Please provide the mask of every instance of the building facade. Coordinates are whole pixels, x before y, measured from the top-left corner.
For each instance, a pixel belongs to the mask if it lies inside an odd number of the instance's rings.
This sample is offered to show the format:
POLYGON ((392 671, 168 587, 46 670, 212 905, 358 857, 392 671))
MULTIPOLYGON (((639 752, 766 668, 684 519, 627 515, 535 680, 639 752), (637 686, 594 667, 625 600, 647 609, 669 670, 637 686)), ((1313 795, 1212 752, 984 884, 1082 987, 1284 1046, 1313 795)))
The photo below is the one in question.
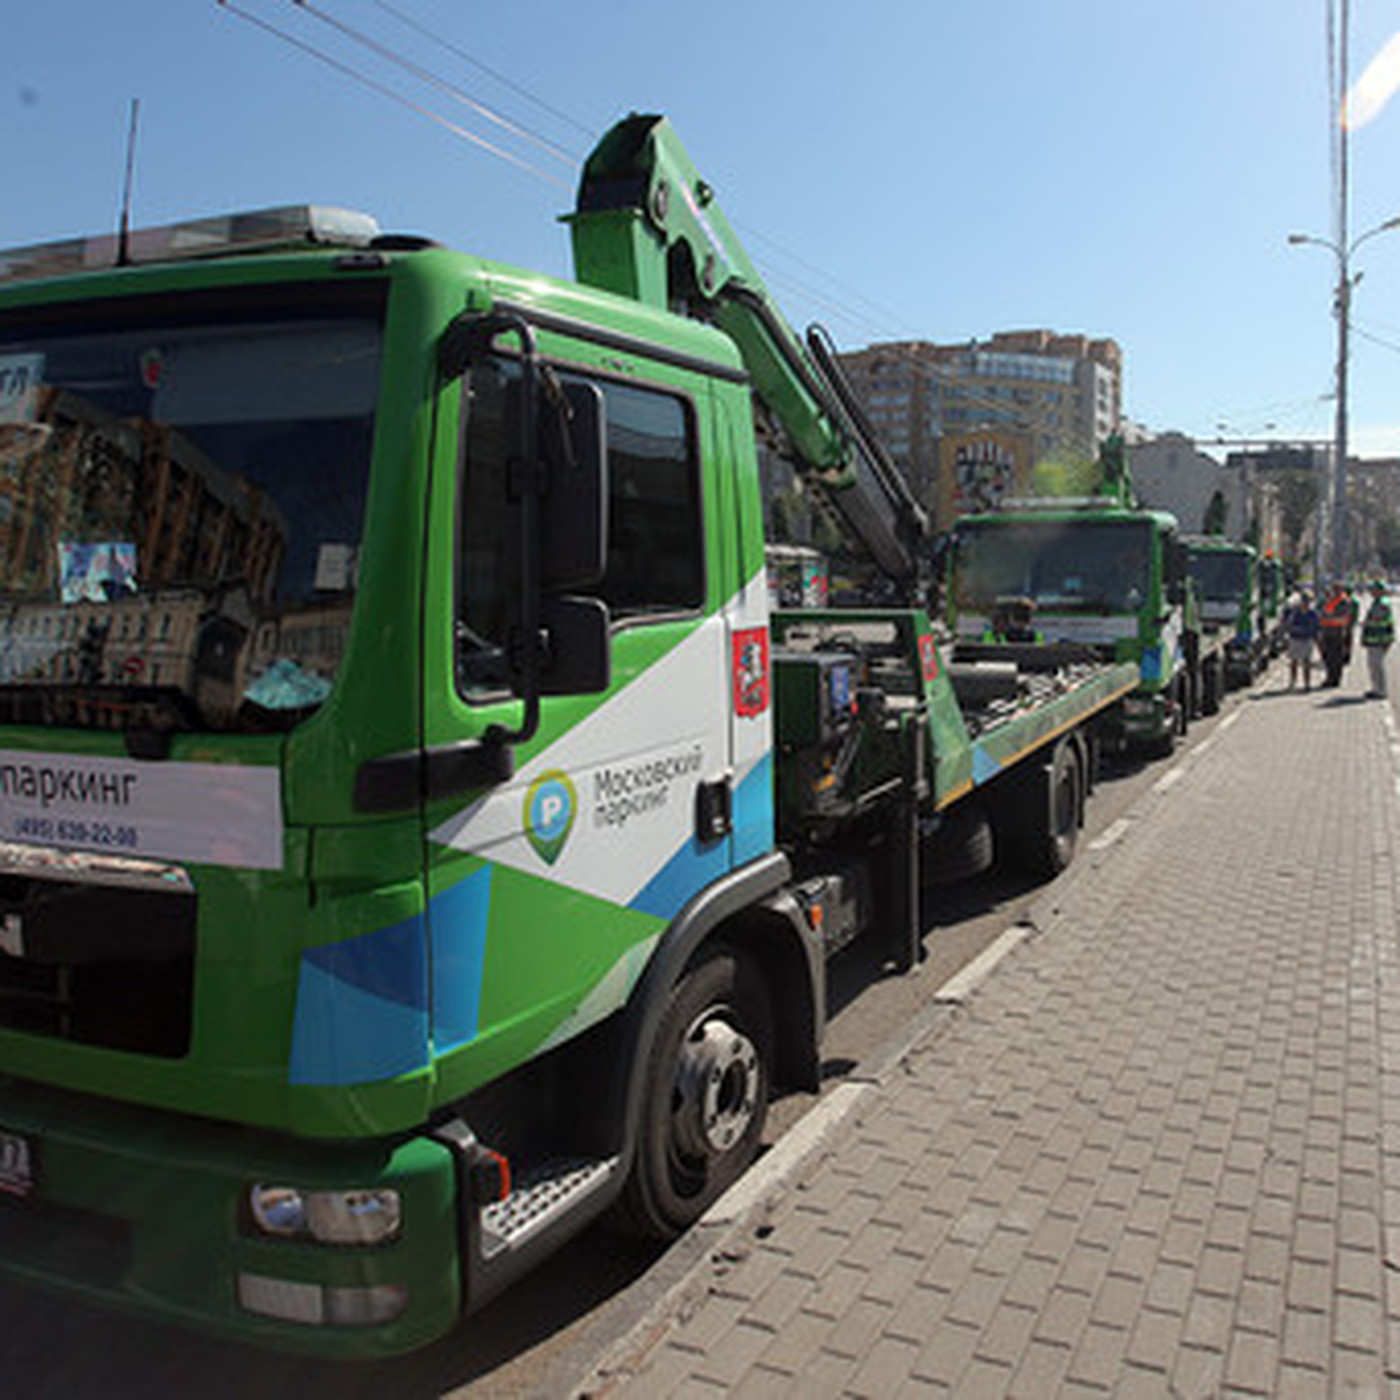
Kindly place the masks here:
POLYGON ((1400 544, 1400 458, 1353 459, 1348 462, 1347 483, 1349 553, 1353 569, 1377 573, 1386 572, 1400 544))
POLYGON ((1093 459, 1104 440, 1118 429, 1122 414, 1122 354, 1115 341, 1041 330, 998 332, 988 340, 943 345, 922 341, 880 343, 840 357, 875 429, 921 501, 930 507, 940 528, 946 528, 963 508, 963 499, 983 495, 985 482, 1013 482, 1022 491, 1036 466, 1056 458, 1093 459))

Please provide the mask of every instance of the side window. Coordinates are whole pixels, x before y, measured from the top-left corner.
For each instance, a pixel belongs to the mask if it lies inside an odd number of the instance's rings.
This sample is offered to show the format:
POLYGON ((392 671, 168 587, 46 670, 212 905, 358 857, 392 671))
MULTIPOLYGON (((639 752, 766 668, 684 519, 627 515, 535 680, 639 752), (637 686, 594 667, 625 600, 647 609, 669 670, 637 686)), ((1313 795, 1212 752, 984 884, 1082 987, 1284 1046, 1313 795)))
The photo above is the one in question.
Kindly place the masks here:
MULTIPOLYGON (((571 371, 557 371, 562 379, 596 384, 604 399, 609 474, 608 557, 605 579, 593 592, 607 603, 614 620, 693 611, 704 602, 704 556, 699 459, 692 413, 688 401, 677 395, 608 380, 592 380, 571 371)), ((518 585, 518 530, 510 501, 508 456, 513 449, 512 417, 521 379, 518 364, 509 356, 487 356, 469 370, 464 389, 462 505, 458 526, 457 629, 460 687, 467 696, 482 700, 501 698, 509 690, 505 660, 518 585)))
POLYGON ((616 617, 692 610, 702 605, 704 596, 703 538, 698 455, 687 402, 674 396, 629 385, 605 382, 603 388, 606 409, 609 474, 609 548, 607 574, 600 593, 616 617))

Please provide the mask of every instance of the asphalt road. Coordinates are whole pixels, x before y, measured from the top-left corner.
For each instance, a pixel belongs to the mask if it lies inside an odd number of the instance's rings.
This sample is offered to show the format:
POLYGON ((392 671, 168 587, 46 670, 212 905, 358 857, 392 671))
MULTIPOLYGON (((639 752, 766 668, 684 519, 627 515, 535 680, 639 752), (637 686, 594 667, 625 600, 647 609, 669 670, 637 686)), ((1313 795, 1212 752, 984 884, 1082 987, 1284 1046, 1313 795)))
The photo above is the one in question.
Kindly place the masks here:
MULTIPOLYGON (((449 1338, 409 1358, 370 1365, 331 1365, 277 1357, 97 1312, 0 1283, 5 1342, 0 1351, 0 1392, 27 1397, 199 1397, 204 1400, 395 1396, 399 1400, 469 1393, 475 1400, 538 1394, 560 1367, 612 1334, 646 1287, 645 1274, 661 1259, 661 1249, 594 1229, 582 1236, 483 1312, 465 1321, 449 1338)), ((924 960, 912 974, 899 977, 865 955, 859 945, 845 952, 830 968, 831 1019, 824 1046, 824 1079, 836 1083, 887 1040, 893 1030, 922 1009, 946 979, 1022 916, 1040 887, 993 874, 963 884, 926 890, 924 906, 924 960)), ((1171 764, 1114 765, 1102 777, 1091 801, 1080 847, 1103 837, 1150 785, 1163 779, 1171 764)), ((816 1100, 814 1095, 791 1095, 772 1106, 768 1138, 776 1141, 816 1100)), ((1195 724, 1179 755, 1206 741, 1219 718, 1195 724)), ((1240 702, 1229 697, 1222 715, 1240 702)))

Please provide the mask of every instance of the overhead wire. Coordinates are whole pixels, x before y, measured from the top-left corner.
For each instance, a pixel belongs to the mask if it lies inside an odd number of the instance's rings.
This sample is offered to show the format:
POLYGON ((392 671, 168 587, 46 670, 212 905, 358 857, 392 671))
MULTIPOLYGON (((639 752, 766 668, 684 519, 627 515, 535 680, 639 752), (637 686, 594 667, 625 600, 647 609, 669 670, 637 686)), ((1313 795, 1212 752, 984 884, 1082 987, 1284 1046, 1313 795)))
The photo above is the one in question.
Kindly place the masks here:
MULTIPOLYGON (((789 260, 813 275, 828 282, 889 324, 899 323, 899 315, 872 301, 855 289, 846 287, 831 274, 754 228, 735 224, 750 245, 756 243, 789 260)), ((880 324, 862 318, 856 311, 847 309, 853 320, 861 320, 867 327, 880 324)), ((888 336, 888 331, 882 329, 878 334, 888 336)))
POLYGON ((291 4, 342 35, 469 109, 477 115, 571 167, 579 163, 578 157, 537 133, 510 120, 450 82, 335 17, 307 0, 290 0, 291 4))
POLYGON ((1369 342, 1400 355, 1400 345, 1370 331, 1353 321, 1351 325, 1352 333, 1369 342))
POLYGON ((394 103, 517 168, 559 188, 570 189, 568 182, 490 141, 442 114, 412 99, 330 54, 264 19, 230 0, 215 0, 218 6, 248 24, 263 31, 394 103))
POLYGON ((576 130, 584 136, 592 138, 593 129, 549 103, 539 96, 438 33, 424 25, 385 0, 374 0, 375 4, 402 24, 431 41, 508 89, 518 96, 576 130))
MULTIPOLYGON (((962 404, 1001 417, 1008 406, 970 388, 960 370, 914 354, 910 347, 922 339, 906 327, 893 336, 887 326, 900 318, 777 241, 748 227, 743 236, 772 250, 848 295, 853 300, 841 300, 765 260, 760 263, 769 279, 795 287, 799 295, 864 333, 871 346, 915 368, 924 378, 938 378, 963 388, 962 404)), ((571 183, 371 76, 343 60, 276 25, 231 0, 215 0, 219 6, 240 19, 489 154, 559 189, 572 190, 571 183)), ((580 157, 522 124, 509 119, 454 84, 306 0, 288 0, 292 6, 505 131, 559 161, 578 165, 580 157)), ((588 132, 584 125, 385 0, 374 0, 376 6, 410 29, 492 78, 519 96, 580 131, 588 132)), ((1063 430, 1042 413, 1018 411, 1011 412, 1012 422, 993 422, 990 427, 1063 436, 1063 430)))

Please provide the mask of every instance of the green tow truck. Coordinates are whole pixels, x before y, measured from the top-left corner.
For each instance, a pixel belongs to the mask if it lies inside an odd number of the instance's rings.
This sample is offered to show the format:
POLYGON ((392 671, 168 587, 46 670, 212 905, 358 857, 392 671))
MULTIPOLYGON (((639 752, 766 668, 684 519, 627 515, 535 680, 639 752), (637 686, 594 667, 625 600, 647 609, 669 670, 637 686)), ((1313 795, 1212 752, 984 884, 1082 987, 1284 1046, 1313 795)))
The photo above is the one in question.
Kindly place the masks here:
POLYGON ((927 525, 835 375, 829 344, 792 335, 664 119, 633 116, 607 134, 586 165, 572 222, 578 281, 561 281, 377 230, 366 217, 322 209, 265 211, 0 254, 0 1272, 38 1287, 252 1343, 338 1357, 386 1355, 426 1345, 603 1212, 661 1237, 686 1229, 753 1159, 774 1085, 819 1086, 827 956, 854 938, 882 939, 894 963, 917 960, 925 858, 962 841, 1050 871, 1069 860, 1092 773, 1094 720, 1139 684, 1136 658, 949 662, 919 598, 927 525), (770 610, 756 442, 760 425, 908 603, 871 611, 770 610))
POLYGON ((1092 497, 1050 497, 1009 500, 999 511, 966 516, 956 524, 948 553, 947 613, 957 639, 956 657, 972 656, 997 635, 997 611, 1015 603, 1032 610, 1035 644, 1078 647, 1086 655, 1130 663, 1138 667, 1140 682, 1115 710, 1105 729, 1109 741, 1157 754, 1169 752, 1193 716, 1217 711, 1224 688, 1224 646, 1203 630, 1175 517, 1137 506, 1122 463, 1121 445, 1110 442, 1104 452, 1106 492, 1092 497))
POLYGON ((1267 627, 1261 597, 1258 552, 1248 543, 1230 541, 1218 536, 1191 537, 1186 540, 1189 573, 1197 589, 1203 631, 1217 647, 1224 646, 1226 688, 1232 689, 1250 685, 1268 660, 1269 650, 1267 627))

